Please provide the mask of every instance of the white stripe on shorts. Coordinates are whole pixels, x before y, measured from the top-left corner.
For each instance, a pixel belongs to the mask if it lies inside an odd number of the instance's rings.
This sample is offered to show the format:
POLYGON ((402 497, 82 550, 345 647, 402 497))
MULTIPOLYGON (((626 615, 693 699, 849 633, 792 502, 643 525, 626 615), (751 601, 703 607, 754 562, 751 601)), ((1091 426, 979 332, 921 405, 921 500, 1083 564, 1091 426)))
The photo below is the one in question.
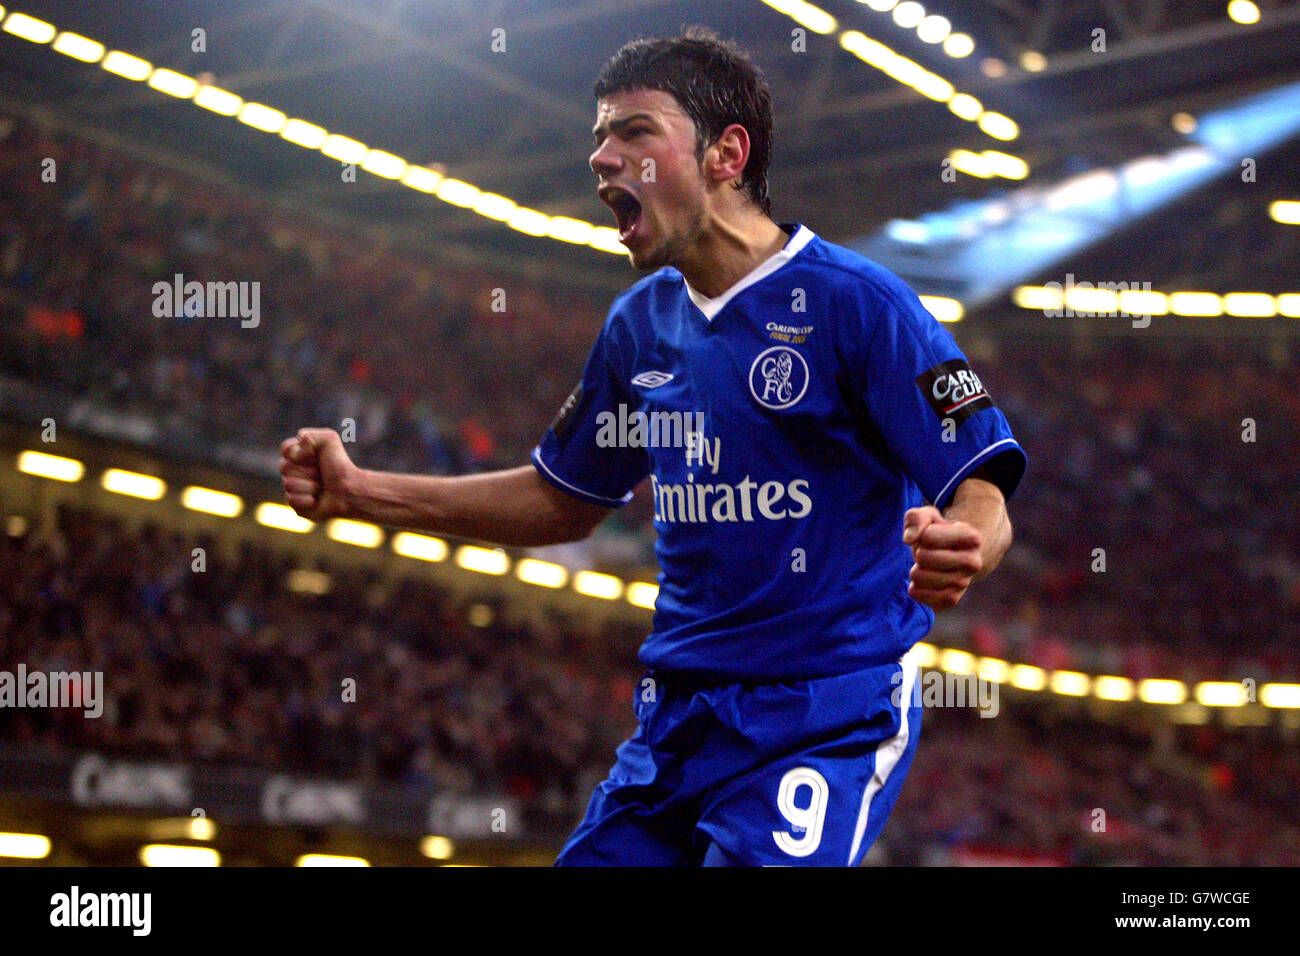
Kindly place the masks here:
POLYGON ((900 729, 895 736, 881 743, 875 751, 874 772, 865 789, 847 865, 852 866, 867 828, 871 802, 883 787, 906 749, 909 737, 908 716, 915 683, 919 668, 917 662, 918 649, 914 646, 899 660, 902 667, 900 722, 900 729))

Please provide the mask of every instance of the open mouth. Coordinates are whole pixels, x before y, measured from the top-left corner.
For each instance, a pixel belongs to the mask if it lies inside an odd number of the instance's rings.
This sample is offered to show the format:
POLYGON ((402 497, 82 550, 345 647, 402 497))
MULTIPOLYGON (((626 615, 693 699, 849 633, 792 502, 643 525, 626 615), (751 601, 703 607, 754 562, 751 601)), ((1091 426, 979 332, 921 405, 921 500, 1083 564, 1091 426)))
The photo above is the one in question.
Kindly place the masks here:
POLYGON ((617 219, 620 241, 626 241, 635 231, 641 219, 642 207, 638 199, 631 193, 618 187, 609 187, 601 191, 601 198, 613 211, 617 219))

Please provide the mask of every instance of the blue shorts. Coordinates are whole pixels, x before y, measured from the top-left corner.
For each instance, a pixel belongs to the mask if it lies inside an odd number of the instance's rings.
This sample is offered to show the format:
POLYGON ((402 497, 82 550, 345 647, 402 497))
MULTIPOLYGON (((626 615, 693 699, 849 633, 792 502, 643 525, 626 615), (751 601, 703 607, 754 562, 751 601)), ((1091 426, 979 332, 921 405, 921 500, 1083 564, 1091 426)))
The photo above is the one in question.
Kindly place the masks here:
POLYGON ((562 850, 555 865, 639 865, 643 866, 780 865, 857 866, 881 831, 901 789, 919 739, 922 706, 912 690, 918 671, 911 651, 899 662, 839 676, 784 684, 699 687, 651 673, 636 691, 637 733, 619 748, 615 765, 593 795, 584 819, 562 850))

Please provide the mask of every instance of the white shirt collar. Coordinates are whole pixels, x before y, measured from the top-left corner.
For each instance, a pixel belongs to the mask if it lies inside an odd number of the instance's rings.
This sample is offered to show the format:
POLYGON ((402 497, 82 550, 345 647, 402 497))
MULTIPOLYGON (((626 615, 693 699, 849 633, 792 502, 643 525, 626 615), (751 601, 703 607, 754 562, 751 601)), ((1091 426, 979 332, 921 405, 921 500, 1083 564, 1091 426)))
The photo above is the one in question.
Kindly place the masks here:
POLYGON ((686 289, 692 301, 710 323, 730 300, 747 288, 781 268, 803 249, 815 234, 804 225, 800 225, 797 230, 782 249, 766 260, 732 286, 718 296, 710 298, 703 295, 686 283, 686 289))

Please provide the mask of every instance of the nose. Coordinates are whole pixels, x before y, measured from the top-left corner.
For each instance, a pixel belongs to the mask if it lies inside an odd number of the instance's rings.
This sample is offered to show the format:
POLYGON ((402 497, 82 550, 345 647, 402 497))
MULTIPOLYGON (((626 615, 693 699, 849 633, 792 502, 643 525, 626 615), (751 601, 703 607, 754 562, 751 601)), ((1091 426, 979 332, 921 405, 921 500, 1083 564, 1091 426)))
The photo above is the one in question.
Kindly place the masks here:
POLYGON ((593 151, 589 158, 589 166, 597 175, 607 176, 617 173, 621 167, 622 161, 610 144, 610 140, 606 139, 602 144, 593 151))

